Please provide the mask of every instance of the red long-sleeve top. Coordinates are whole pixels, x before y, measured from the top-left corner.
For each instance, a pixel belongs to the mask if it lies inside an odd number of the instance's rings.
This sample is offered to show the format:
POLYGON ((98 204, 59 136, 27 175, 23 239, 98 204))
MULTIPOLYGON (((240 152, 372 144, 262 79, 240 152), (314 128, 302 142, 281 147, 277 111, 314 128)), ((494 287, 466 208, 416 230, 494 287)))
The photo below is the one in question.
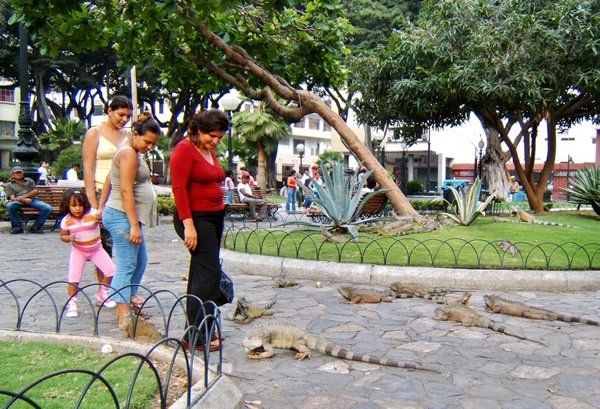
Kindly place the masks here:
POLYGON ((180 221, 192 217, 192 211, 218 211, 224 209, 223 192, 221 184, 225 177, 224 171, 220 166, 215 153, 211 151, 214 165, 206 161, 190 140, 186 139, 177 144, 171 156, 170 166, 172 181, 172 189, 180 221))

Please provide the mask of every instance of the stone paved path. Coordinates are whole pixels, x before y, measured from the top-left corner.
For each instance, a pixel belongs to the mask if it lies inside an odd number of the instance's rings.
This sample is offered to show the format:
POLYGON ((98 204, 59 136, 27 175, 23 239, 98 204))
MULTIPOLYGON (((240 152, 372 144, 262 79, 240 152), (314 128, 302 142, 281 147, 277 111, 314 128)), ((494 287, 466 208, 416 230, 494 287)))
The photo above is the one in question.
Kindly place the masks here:
MULTIPOLYGON (((538 321, 498 315, 491 316, 483 311, 483 290, 474 291, 470 305, 481 313, 529 335, 547 341, 545 346, 479 328, 469 328, 432 319, 436 305, 422 300, 396 300, 391 303, 346 305, 336 291, 343 283, 324 283, 318 289, 314 280, 299 280, 297 287, 275 288, 273 279, 253 272, 230 271, 236 286, 236 294, 254 301, 276 299, 276 316, 259 319, 245 326, 224 319, 224 369, 242 391, 248 407, 280 409, 321 407, 358 409, 375 408, 570 408, 600 408, 600 327, 569 323, 538 321), (276 350, 276 355, 268 361, 247 360, 241 344, 243 338, 254 326, 271 322, 284 322, 293 324, 358 352, 439 368, 440 374, 345 361, 315 352, 310 360, 296 361, 292 351, 276 350)), ((68 246, 58 240, 58 232, 41 235, 0 235, 0 280, 26 278, 45 284, 65 278, 68 246)), ((178 295, 184 294, 186 282, 181 279, 187 274, 188 255, 169 224, 146 230, 151 258, 143 285, 153 290, 169 290, 178 295)), ((599 320, 600 292, 584 292, 563 294, 534 292, 497 293, 548 309, 599 320)), ((47 298, 31 308, 23 324, 25 330, 53 331, 53 323, 46 313, 51 304, 47 298)), ((77 318, 64 321, 62 332, 91 334, 91 310, 77 318)), ((15 322, 6 290, 0 290, 0 329, 13 329, 15 322)), ((114 327, 117 321, 109 310, 100 320, 100 335, 123 337, 114 327)), ((21 282, 13 286, 17 292, 31 291, 31 283, 21 282)), ((63 285, 52 286, 52 292, 59 299, 65 290, 63 285)), ((84 284, 93 284, 91 269, 87 267, 84 284)), ((230 318, 234 306, 223 306, 224 318, 230 318)), ((157 305, 149 305, 155 317, 160 314, 157 305)))

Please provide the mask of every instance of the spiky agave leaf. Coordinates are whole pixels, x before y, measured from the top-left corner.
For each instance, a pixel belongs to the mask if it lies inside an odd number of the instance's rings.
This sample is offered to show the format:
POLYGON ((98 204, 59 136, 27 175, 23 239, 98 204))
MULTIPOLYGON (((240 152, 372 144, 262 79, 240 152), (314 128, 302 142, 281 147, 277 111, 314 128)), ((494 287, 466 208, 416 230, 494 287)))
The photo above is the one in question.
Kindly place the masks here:
MULTIPOLYGON (((339 162, 332 162, 331 173, 324 171, 323 176, 325 187, 314 182, 313 186, 317 194, 307 187, 301 184, 299 184, 305 195, 309 196, 312 201, 319 210, 332 221, 326 224, 317 224, 310 222, 297 221, 284 223, 287 224, 301 225, 310 229, 318 229, 322 225, 329 229, 346 229, 354 238, 358 238, 358 231, 356 225, 363 223, 378 221, 386 218, 371 218, 359 220, 359 217, 363 208, 369 199, 376 195, 385 193, 388 189, 383 189, 369 193, 365 195, 358 194, 353 195, 352 183, 345 174, 343 165, 339 162)), ((368 171, 363 179, 358 183, 357 192, 360 192, 372 171, 368 171)))
POLYGON ((477 177, 468 193, 463 189, 460 190, 450 187, 455 199, 457 206, 457 210, 456 214, 446 213, 441 213, 441 215, 449 218, 461 225, 467 226, 471 224, 478 216, 483 214, 483 212, 495 196, 495 193, 491 194, 483 203, 479 203, 479 198, 481 190, 481 180, 477 177))
POLYGON ((569 195, 570 199, 576 202, 584 204, 591 204, 597 214, 600 214, 596 209, 600 209, 600 167, 587 167, 587 168, 577 171, 570 181, 572 184, 565 189, 566 194, 569 195))

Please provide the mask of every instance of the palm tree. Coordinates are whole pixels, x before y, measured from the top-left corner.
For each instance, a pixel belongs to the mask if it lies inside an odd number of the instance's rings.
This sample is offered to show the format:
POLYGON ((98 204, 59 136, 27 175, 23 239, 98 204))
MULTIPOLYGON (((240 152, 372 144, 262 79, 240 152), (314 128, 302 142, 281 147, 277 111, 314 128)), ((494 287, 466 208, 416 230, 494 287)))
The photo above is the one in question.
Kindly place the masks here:
POLYGON ((320 168, 328 170, 328 171, 332 169, 334 163, 338 162, 342 163, 344 158, 341 152, 327 151, 322 153, 319 157, 316 162, 320 167, 320 168))
POLYGON ((291 134, 291 127, 286 121, 270 112, 264 103, 260 103, 253 112, 240 112, 235 114, 233 118, 233 129, 236 137, 246 146, 257 146, 258 162, 257 183, 260 187, 266 190, 266 161, 267 153, 273 153, 276 149, 279 141, 288 139, 291 134))
POLYGON ((81 143, 86 131, 86 127, 84 121, 75 120, 68 118, 60 118, 52 121, 54 129, 40 135, 39 134, 38 141, 39 145, 43 145, 44 149, 52 153, 49 161, 53 161, 56 160, 60 153, 75 143, 81 143))

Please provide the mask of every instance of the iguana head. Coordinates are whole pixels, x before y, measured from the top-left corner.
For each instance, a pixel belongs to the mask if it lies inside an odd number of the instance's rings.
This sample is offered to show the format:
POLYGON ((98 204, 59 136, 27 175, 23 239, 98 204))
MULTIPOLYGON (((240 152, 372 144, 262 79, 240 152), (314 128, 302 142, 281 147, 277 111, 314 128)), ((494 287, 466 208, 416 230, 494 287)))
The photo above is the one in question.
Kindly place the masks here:
POLYGON ((448 321, 449 319, 449 315, 448 310, 444 307, 440 307, 435 309, 435 314, 436 314, 434 318, 436 320, 444 321, 448 321))
POLYGON ((351 296, 352 291, 353 293, 354 288, 352 287, 340 287, 339 286, 338 291, 344 298, 349 299, 351 296))
POLYGON ((245 351, 247 353, 249 353, 257 350, 263 348, 263 342, 262 338, 254 336, 249 336, 244 339, 242 343, 245 351))
POLYGON ((486 305, 485 306, 485 310, 489 312, 492 311, 493 305, 495 301, 498 298, 494 295, 484 295, 483 298, 486 305))

